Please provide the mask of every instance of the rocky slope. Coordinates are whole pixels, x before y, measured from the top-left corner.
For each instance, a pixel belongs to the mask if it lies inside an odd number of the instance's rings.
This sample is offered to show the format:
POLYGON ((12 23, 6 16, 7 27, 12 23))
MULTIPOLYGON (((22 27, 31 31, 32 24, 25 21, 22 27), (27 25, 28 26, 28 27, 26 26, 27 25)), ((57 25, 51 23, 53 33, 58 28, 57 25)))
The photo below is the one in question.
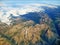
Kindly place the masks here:
MULTIPOLYGON (((0 42, 2 42, 2 43, 0 43, 1 45, 57 45, 58 42, 58 39, 59 39, 58 33, 57 33, 57 30, 56 31, 55 25, 52 19, 48 16, 48 14, 42 13, 39 12, 36 14, 37 16, 35 16, 35 18, 33 19, 33 20, 31 18, 28 18, 28 20, 26 20, 26 18, 23 18, 23 17, 25 17, 25 16, 21 16, 22 18, 25 19, 25 21, 19 22, 18 21, 21 21, 22 19, 21 20, 19 19, 17 20, 17 17, 16 20, 15 20, 16 22, 12 23, 13 25, 8 26, 8 25, 4 24, 1 23, 1 25, 0 26, 1 28, 0 29, 2 30, 2 32, 0 32, 0 38, 1 39, 0 42), (34 19, 37 19, 38 20, 38 22, 36 23, 36 20, 34 20, 34 19), (39 17, 39 20, 38 20, 38 17, 39 17), (1 38, 2 38, 2 39, 1 38), (2 41, 3 40, 3 41, 2 41), (57 43, 56 42, 57 42, 57 43)), ((31 13, 31 14, 35 14, 35 13, 31 13)), ((29 13, 30 14, 30 13, 29 13)), ((27 15, 26 15, 27 16, 27 15)), ((28 15, 29 16, 29 15, 28 15)), ((33 15, 32 15, 33 16, 33 15)), ((12 21, 13 22, 13 21, 12 21)))

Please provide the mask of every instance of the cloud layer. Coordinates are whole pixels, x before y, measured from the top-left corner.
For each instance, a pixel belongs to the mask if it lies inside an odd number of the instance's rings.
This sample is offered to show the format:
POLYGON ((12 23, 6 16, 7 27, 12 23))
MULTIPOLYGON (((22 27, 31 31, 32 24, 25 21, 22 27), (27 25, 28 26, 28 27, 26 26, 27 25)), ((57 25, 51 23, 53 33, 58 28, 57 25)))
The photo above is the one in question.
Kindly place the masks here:
POLYGON ((18 5, 18 7, 17 8, 13 7, 10 5, 12 7, 8 7, 7 5, 0 3, 0 20, 5 23, 10 24, 11 21, 9 20, 10 18, 10 14, 13 14, 15 16, 23 15, 28 13, 31 12, 37 12, 44 11, 43 7, 42 9, 41 6, 46 6, 52 8, 58 8, 55 6, 53 6, 45 4, 32 4, 22 5, 18 5))

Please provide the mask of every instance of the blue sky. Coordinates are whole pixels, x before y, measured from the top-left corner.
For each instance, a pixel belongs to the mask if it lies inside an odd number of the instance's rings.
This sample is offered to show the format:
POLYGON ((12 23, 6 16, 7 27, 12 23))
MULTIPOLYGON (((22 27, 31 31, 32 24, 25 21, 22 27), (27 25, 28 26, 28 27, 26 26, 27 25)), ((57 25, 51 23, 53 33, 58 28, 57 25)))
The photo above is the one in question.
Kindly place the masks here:
POLYGON ((60 0, 0 0, 0 3, 3 3, 9 5, 9 4, 13 5, 20 4, 25 4, 36 3, 42 3, 51 4, 60 5, 60 0))

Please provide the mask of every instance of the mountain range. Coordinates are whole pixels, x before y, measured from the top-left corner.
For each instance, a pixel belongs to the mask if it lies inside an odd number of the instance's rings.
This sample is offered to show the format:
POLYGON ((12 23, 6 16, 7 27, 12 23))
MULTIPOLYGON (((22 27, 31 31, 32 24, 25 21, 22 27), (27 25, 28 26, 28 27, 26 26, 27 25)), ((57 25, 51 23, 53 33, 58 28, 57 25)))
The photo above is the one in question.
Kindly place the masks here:
POLYGON ((26 6, 20 9, 21 10, 14 8, 12 9, 8 8, 7 10, 6 6, 3 10, 3 7, 0 7, 1 8, 0 11, 1 9, 0 14, 1 12, 0 17, 0 45, 59 45, 60 43, 60 6, 52 5, 37 4, 35 5, 26 6))

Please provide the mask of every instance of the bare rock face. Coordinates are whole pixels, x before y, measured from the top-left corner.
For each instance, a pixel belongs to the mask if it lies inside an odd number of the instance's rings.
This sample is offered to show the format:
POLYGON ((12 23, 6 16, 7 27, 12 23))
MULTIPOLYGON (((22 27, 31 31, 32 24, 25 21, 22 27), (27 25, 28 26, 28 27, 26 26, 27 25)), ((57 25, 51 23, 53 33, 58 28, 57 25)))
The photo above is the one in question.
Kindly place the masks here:
POLYGON ((1 22, 0 23, 0 33, 5 33, 7 30, 9 26, 5 23, 1 22))
MULTIPOLYGON (((9 30, 4 33, 6 34, 2 34, 1 32, 1 37, 3 37, 5 40, 5 37, 7 41, 9 41, 9 44, 8 43, 4 45, 10 45, 10 44, 13 45, 45 45, 43 44, 47 45, 51 45, 54 44, 55 40, 57 40, 58 34, 57 36, 56 32, 53 31, 55 30, 52 30, 51 26, 47 25, 49 24, 43 23, 39 24, 35 24, 34 21, 30 20, 30 21, 23 22, 19 24, 12 26, 9 30), (12 40, 10 41, 8 40, 12 40), (2 36, 2 35, 3 35, 4 36, 2 36), (11 43, 12 43, 13 44, 11 44, 11 43)), ((2 44, 1 43, 1 45, 2 45, 2 44)))

